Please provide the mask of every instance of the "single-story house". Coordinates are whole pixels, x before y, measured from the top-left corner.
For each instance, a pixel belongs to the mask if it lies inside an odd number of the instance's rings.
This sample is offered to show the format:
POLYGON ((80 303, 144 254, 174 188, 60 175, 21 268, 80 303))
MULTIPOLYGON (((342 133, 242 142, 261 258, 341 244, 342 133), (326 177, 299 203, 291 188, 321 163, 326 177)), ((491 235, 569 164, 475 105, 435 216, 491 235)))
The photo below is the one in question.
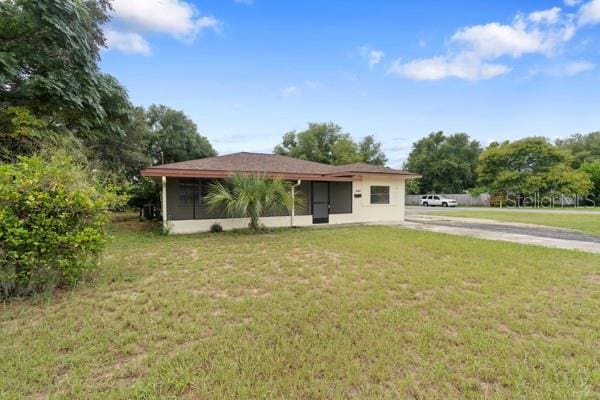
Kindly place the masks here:
POLYGON ((210 183, 218 179, 225 179, 236 173, 256 173, 269 177, 277 177, 292 181, 303 204, 291 212, 283 211, 269 213, 260 220, 266 227, 307 226, 318 224, 331 224, 388 221, 404 221, 405 181, 419 176, 405 171, 361 163, 335 166, 274 154, 264 154, 241 152, 226 155, 149 167, 141 172, 143 176, 150 177, 162 183, 162 213, 164 226, 170 233, 191 233, 208 231, 213 223, 218 223, 225 229, 243 228, 248 226, 248 218, 231 218, 219 212, 210 211, 202 199, 208 192, 210 183))

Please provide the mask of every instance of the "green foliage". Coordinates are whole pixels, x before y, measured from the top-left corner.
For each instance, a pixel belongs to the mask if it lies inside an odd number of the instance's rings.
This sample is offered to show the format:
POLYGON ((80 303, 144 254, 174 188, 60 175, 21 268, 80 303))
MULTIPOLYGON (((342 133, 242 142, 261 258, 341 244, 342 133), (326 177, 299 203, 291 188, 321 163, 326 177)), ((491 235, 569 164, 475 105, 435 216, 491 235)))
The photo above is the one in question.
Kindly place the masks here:
POLYGON ((415 179, 410 179, 406 181, 405 186, 406 194, 410 194, 412 195, 419 194, 421 193, 421 189, 420 185, 419 180, 415 179))
POLYGON ((128 187, 129 200, 128 204, 133 207, 138 208, 144 205, 149 204, 157 205, 160 204, 160 186, 153 180, 147 177, 136 177, 133 182, 128 187))
POLYGON ((580 169, 584 172, 588 174, 593 186, 591 190, 594 197, 594 201, 596 201, 596 205, 600 205, 600 160, 597 160, 593 162, 587 162, 583 164, 580 169))
MULTIPOLYGON (((231 217, 246 217, 250 219, 249 228, 255 232, 261 230, 260 218, 268 211, 292 210, 292 188, 290 182, 277 178, 271 179, 258 175, 235 174, 225 183, 218 181, 211 185, 205 201, 212 211, 218 210, 223 211, 231 217)), ((299 207, 301 199, 297 195, 294 200, 299 207)))
POLYGON ((38 116, 53 117, 66 122, 78 121, 78 125, 89 125, 100 122, 106 115, 101 103, 100 84, 101 74, 98 67, 99 51, 105 44, 100 26, 108 20, 109 0, 86 1, 66 0, 13 0, 0 2, 0 107, 10 106, 24 106, 38 116))
POLYGON ((150 140, 150 134, 143 108, 134 106, 130 103, 126 89, 120 85, 116 79, 109 75, 104 75, 99 79, 102 84, 101 97, 101 104, 105 114, 100 124, 93 124, 90 129, 75 132, 83 143, 86 155, 89 161, 95 168, 106 172, 113 176, 117 181, 124 181, 129 180, 138 175, 140 170, 150 164, 150 157, 148 153, 148 148, 150 140))
POLYGON ((102 249, 107 237, 102 227, 106 221, 106 209, 119 203, 120 198, 108 189, 101 187, 90 180, 87 173, 64 155, 55 155, 49 161, 36 156, 19 158, 17 163, 0 165, 0 252, 0 297, 28 295, 42 291, 57 285, 74 285, 94 264, 95 257, 102 249))
POLYGON ((477 190, 493 193, 513 193, 518 194, 538 192, 542 195, 553 193, 562 193, 566 195, 583 194, 587 193, 591 187, 591 181, 585 172, 575 170, 570 167, 570 155, 549 143, 547 139, 540 137, 531 137, 512 142, 506 142, 491 146, 480 155, 477 171, 479 175, 477 190))
POLYGON ((387 162, 387 158, 383 152, 381 143, 376 142, 373 135, 367 135, 358 145, 358 152, 360 160, 366 163, 374 165, 379 165, 383 166, 387 162))
POLYGON ((361 162, 377 165, 384 165, 387 159, 381 148, 381 144, 375 141, 372 135, 366 136, 358 145, 348 133, 344 133, 339 125, 332 123, 309 123, 308 129, 301 132, 292 131, 283 135, 282 142, 273 149, 275 153, 302 159, 329 164, 338 165, 361 162))
POLYGON ((154 164, 160 164, 164 157, 164 163, 169 163, 202 158, 216 155, 216 152, 206 137, 199 135, 196 124, 181 111, 174 110, 163 105, 151 105, 146 113, 147 123, 151 130, 150 137, 150 156, 152 157, 154 164))
POLYGON ((149 132, 143 110, 134 108, 128 98, 127 92, 114 77, 100 72, 98 65, 100 50, 105 43, 101 25, 108 21, 109 0, 14 0, 0 2, 0 107, 0 139, 3 145, 1 159, 5 161, 15 161, 19 155, 29 155, 52 146, 63 146, 78 157, 86 157, 93 169, 101 171, 115 182, 122 182, 135 176, 141 168, 150 164, 148 149, 149 132))
POLYGON ((598 132, 593 132, 586 135, 576 134, 566 139, 560 139, 556 141, 556 145, 561 149, 568 151, 573 155, 573 167, 578 168, 584 163, 588 162, 593 162, 600 159, 600 131, 598 132))
POLYGON ((54 142, 54 136, 52 132, 48 130, 47 123, 43 120, 34 116, 29 110, 23 107, 14 107, 10 106, 0 110, 0 161, 7 162, 12 162, 16 161, 16 155, 29 155, 39 151, 46 145, 54 142))
POLYGON ((413 148, 404 167, 412 172, 421 174, 423 178, 418 181, 420 188, 419 193, 435 192, 440 193, 461 193, 474 186, 476 179, 476 170, 478 157, 481 152, 481 147, 479 142, 470 139, 466 133, 459 133, 447 136, 442 131, 432 133, 413 144, 413 148))

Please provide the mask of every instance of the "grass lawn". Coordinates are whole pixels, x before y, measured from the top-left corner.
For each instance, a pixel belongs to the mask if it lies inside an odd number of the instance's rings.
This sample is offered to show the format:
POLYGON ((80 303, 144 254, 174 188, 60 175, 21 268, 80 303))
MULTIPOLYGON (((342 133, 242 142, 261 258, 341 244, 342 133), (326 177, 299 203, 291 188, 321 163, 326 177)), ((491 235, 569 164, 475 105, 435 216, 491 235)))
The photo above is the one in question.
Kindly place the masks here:
POLYGON ((492 219, 504 221, 527 223, 579 230, 588 233, 600 235, 600 215, 582 214, 578 214, 575 212, 567 214, 563 213, 532 213, 517 211, 512 212, 502 211, 495 211, 491 209, 479 211, 452 211, 441 214, 436 214, 432 212, 433 215, 440 215, 454 217, 462 217, 492 219))
POLYGON ((63 291, 48 299, 33 299, 0 303, 0 398, 187 398, 192 399, 237 398, 299 399, 316 398, 598 398, 600 394, 600 256, 583 253, 375 226, 285 230, 255 236, 231 233, 178 236, 161 236, 131 220, 114 224, 115 240, 108 246, 96 277, 72 291, 63 291))

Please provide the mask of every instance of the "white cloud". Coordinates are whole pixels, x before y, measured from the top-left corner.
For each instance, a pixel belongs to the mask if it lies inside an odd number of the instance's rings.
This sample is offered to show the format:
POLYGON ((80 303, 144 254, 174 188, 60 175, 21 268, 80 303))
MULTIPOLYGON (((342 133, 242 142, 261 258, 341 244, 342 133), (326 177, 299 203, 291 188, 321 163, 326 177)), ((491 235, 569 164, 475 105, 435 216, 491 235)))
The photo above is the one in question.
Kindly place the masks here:
POLYGON ((564 0, 564 4, 567 6, 572 7, 577 5, 581 3, 583 1, 581 0, 564 0))
POLYGON ((283 89, 280 94, 280 97, 284 99, 297 96, 300 95, 301 91, 297 86, 293 85, 292 85, 283 89))
POLYGON ((372 68, 377 65, 382 61, 385 56, 384 52, 380 50, 371 48, 371 47, 365 45, 357 48, 358 55, 362 58, 366 59, 370 68, 372 68))
POLYGON ((574 33, 574 27, 568 19, 558 24, 556 20, 551 27, 541 27, 536 23, 530 24, 521 16, 517 16, 511 25, 500 24, 495 22, 483 25, 478 25, 460 29, 450 39, 455 43, 461 44, 471 49, 485 59, 496 58, 507 55, 517 58, 524 54, 540 53, 548 55, 556 51, 561 44, 571 39, 574 33))
POLYGON ((529 71, 529 77, 536 76, 541 74, 554 77, 569 77, 590 71, 596 68, 596 65, 588 61, 582 60, 576 60, 563 63, 532 67, 529 71))
POLYGON ((574 35, 576 30, 572 14, 563 14, 558 6, 547 10, 535 11, 526 16, 518 14, 510 25, 496 22, 459 28, 450 38, 447 54, 429 58, 404 61, 396 59, 387 72, 406 78, 420 80, 436 80, 452 77, 470 80, 488 79, 511 72, 512 68, 504 63, 495 61, 503 57, 518 58, 527 54, 541 54, 550 56, 558 52, 574 35))
POLYGON ((191 4, 182 0, 115 0, 113 4, 115 18, 140 30, 164 33, 168 34, 176 38, 186 40, 193 40, 200 31, 207 29, 219 29, 221 25, 220 21, 210 16, 201 16, 196 8, 191 4))
POLYGON ((581 6, 578 16, 578 21, 580 25, 589 25, 593 24, 600 23, 600 0, 592 0, 587 3, 581 6))
POLYGON ((456 57, 447 58, 442 56, 425 59, 419 59, 404 63, 399 60, 395 61, 387 72, 403 77, 416 80, 438 80, 450 77, 454 77, 469 80, 476 80, 489 79, 510 72, 511 68, 505 65, 482 62, 476 57, 468 54, 463 54, 456 57))
POLYGON ((562 9, 558 7, 554 7, 546 10, 537 11, 530 13, 528 17, 531 22, 538 23, 542 23, 553 24, 559 21, 559 15, 562 9))
POLYGON ((381 62, 382 60, 385 56, 384 52, 379 50, 371 50, 368 55, 368 61, 369 67, 373 67, 381 62))
POLYGON ((595 64, 587 61, 573 61, 566 64, 562 70, 562 74, 568 76, 572 76, 581 73, 589 71, 595 68, 595 64))
POLYGON ((131 32, 124 32, 108 29, 104 32, 107 42, 108 49, 113 49, 132 54, 136 54, 151 55, 150 47, 147 41, 142 36, 137 33, 131 32))

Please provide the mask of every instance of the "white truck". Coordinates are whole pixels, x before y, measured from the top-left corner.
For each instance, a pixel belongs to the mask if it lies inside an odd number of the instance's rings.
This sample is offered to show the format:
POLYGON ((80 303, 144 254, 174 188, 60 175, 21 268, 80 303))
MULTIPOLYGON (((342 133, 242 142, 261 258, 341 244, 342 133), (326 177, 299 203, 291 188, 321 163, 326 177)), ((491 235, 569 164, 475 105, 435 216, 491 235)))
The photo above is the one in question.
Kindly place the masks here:
POLYGON ((426 195, 421 198, 420 202, 421 206, 429 207, 430 206, 454 207, 458 206, 457 205, 457 201, 454 199, 447 198, 441 195, 426 195))

